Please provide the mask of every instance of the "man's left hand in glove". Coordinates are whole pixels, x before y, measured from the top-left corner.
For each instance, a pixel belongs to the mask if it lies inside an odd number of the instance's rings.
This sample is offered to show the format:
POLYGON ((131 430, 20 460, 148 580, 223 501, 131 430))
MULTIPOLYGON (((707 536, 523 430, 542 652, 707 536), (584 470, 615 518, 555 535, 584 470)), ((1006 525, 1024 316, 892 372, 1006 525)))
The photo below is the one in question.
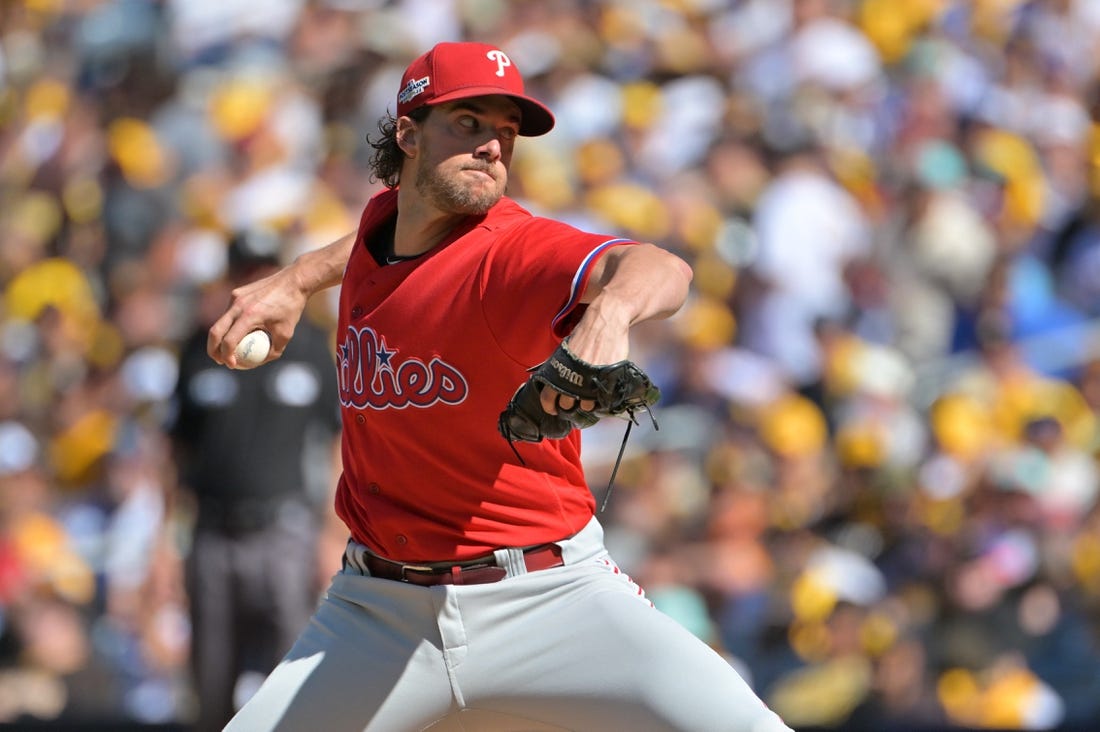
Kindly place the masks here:
POLYGON ((498 423, 499 432, 511 443, 515 441, 539 442, 544 439, 560 439, 576 428, 582 429, 593 425, 605 416, 624 417, 635 423, 635 413, 643 409, 647 411, 659 399, 660 393, 647 374, 632 361, 626 360, 602 366, 589 363, 576 356, 569 350, 567 341, 563 341, 548 360, 531 370, 531 376, 519 388, 501 414, 498 423), (540 396, 546 386, 574 399, 571 409, 558 409, 558 414, 550 414, 543 409, 540 396), (582 404, 594 404, 590 409, 582 409, 582 404))

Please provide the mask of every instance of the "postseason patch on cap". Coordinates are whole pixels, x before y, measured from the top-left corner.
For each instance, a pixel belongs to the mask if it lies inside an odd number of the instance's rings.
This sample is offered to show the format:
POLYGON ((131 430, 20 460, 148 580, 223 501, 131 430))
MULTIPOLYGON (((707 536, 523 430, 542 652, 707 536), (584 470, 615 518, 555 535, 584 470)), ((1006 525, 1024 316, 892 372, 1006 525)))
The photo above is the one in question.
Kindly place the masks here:
POLYGON ((400 104, 405 104, 426 90, 430 84, 430 77, 426 76, 419 79, 410 79, 406 85, 401 91, 398 96, 398 100, 400 104))

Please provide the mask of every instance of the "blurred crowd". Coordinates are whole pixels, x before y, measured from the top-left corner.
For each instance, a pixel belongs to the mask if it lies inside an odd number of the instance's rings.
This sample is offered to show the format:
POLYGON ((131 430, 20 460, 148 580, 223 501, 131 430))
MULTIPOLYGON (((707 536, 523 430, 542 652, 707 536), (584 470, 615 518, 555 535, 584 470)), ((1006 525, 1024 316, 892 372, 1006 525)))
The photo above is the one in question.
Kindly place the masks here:
MULTIPOLYGON (((672 319, 639 327, 632 354, 663 388, 656 421, 633 431, 603 519, 612 551, 658 606, 715 646, 794 727, 1051 729, 1100 721, 1100 510, 1097 506, 1100 397, 1100 61, 1100 1, 1068 0, 268 0, 0 0, 0 720, 187 722, 193 713, 186 594, 180 577, 196 510, 180 491, 167 435, 182 339, 217 315, 205 294, 224 281, 230 237, 256 228, 278 233, 283 261, 349 232, 378 183, 367 178, 368 135, 390 111, 403 67, 438 40, 481 40, 502 46, 558 117, 553 133, 517 144, 509 193, 531 210, 592 230, 660 243, 694 264, 690 302, 672 319)), ((590 483, 601 502, 626 423, 606 420, 584 434, 590 483)), ((338 566, 344 531, 334 523, 316 566, 319 591, 338 566)), ((306 317, 331 330, 335 299, 327 294, 312 301, 306 317)), ((332 469, 318 456, 311 466, 324 505, 332 469)))

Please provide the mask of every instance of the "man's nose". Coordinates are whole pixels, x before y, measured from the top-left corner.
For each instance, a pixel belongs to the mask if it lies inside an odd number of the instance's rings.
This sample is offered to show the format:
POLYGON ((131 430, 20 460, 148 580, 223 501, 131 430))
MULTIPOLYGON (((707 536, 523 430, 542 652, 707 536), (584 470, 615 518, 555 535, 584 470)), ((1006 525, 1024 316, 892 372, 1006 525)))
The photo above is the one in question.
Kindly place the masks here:
POLYGON ((500 160, 501 155, 501 145, 499 139, 495 136, 490 138, 476 149, 474 156, 492 161, 500 160))

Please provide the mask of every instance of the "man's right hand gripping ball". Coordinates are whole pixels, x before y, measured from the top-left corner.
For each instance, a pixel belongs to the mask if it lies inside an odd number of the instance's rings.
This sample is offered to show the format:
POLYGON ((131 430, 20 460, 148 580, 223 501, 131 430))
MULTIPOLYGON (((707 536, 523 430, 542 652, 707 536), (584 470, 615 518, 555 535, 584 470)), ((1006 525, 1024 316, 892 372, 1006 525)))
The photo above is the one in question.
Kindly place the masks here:
POLYGON ((559 439, 565 437, 575 428, 581 429, 591 426, 606 416, 623 417, 635 422, 635 412, 648 409, 659 399, 660 391, 640 367, 628 360, 602 366, 590 364, 569 351, 567 340, 562 342, 548 360, 531 370, 531 376, 522 384, 499 417, 498 426, 500 433, 511 443, 515 441, 539 442, 545 439, 559 439), (549 415, 542 407, 540 394, 548 386, 576 400, 574 408, 549 415), (580 409, 581 402, 592 402, 595 406, 589 411, 580 409))

